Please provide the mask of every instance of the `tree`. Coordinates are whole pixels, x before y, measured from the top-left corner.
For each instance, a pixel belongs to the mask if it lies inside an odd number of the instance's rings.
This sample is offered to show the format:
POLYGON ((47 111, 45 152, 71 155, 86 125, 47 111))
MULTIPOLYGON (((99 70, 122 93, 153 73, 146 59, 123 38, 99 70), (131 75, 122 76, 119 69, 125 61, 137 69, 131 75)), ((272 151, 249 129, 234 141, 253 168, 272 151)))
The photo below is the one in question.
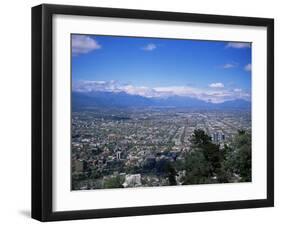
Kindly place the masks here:
POLYGON ((206 161, 210 163, 212 167, 212 174, 213 174, 220 170, 220 169, 222 165, 223 157, 223 153, 221 152, 220 151, 219 145, 214 144, 210 142, 207 143, 201 147, 206 161))
POLYGON ((104 184, 104 188, 123 188, 122 183, 123 185, 124 180, 119 176, 115 176, 105 179, 104 184))
POLYGON ((201 147, 207 144, 211 143, 211 137, 206 134, 204 130, 200 129, 195 129, 193 133, 190 140, 192 145, 194 146, 192 147, 201 147))
POLYGON ((245 130, 239 130, 230 145, 226 145, 222 148, 218 145, 211 142, 211 138, 204 131, 199 129, 194 131, 191 137, 191 148, 185 159, 184 168, 186 171, 186 175, 184 179, 184 184, 192 184, 215 183, 224 183, 242 181, 251 182, 251 166, 252 168, 251 159, 251 134, 246 132, 245 130))
POLYGON ((234 138, 232 143, 231 144, 231 151, 227 152, 227 156, 226 163, 230 171, 234 174, 240 175, 239 176, 241 181, 249 182, 252 178, 251 173, 252 175, 251 169, 252 165, 251 158, 251 134, 244 131, 240 130, 236 136, 234 138))
POLYGON ((219 145, 215 144, 211 142, 211 137, 206 134, 203 130, 199 129, 194 131, 190 139, 191 143, 191 149, 186 158, 185 169, 186 167, 186 175, 185 179, 184 184, 193 184, 208 183, 212 183, 220 181, 227 182, 227 178, 226 172, 224 168, 224 158, 225 160, 224 152, 220 149, 219 145))
POLYGON ((221 163, 221 166, 218 172, 217 173, 217 179, 219 183, 223 183, 234 182, 233 176, 231 171, 229 170, 229 166, 227 164, 227 157, 232 151, 232 150, 229 146, 229 145, 224 144, 224 147, 220 149, 221 154, 222 152, 223 159, 221 163))
POLYGON ((172 165, 173 164, 169 163, 166 166, 166 170, 170 186, 171 185, 177 185, 177 183, 176 179, 177 173, 175 169, 172 165))
POLYGON ((184 183, 182 184, 198 184, 211 183, 212 179, 211 180, 212 172, 210 163, 206 160, 202 151, 198 151, 194 152, 195 151, 191 152, 190 152, 186 158, 185 165, 186 175, 184 179, 184 183))

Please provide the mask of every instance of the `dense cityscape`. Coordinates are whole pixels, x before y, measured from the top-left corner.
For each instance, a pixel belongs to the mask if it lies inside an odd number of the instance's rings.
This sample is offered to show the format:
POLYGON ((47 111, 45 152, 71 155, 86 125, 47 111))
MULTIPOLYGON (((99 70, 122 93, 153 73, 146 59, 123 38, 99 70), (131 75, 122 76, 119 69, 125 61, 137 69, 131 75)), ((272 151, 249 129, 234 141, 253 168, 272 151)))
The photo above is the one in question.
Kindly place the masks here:
POLYGON ((187 169, 186 162, 194 147, 192 140, 195 131, 203 131, 212 144, 222 152, 226 148, 231 146, 233 141, 239 130, 250 135, 251 129, 251 113, 247 110, 211 110, 207 111, 201 110, 194 111, 192 110, 172 108, 148 108, 124 109, 98 108, 90 110, 74 111, 72 114, 72 190, 84 190, 89 189, 112 188, 142 187, 206 183, 235 182, 239 182, 242 176, 234 173, 232 173, 229 180, 221 181, 217 180, 217 173, 213 173, 211 178, 206 181, 198 180, 189 182, 186 178, 187 169))

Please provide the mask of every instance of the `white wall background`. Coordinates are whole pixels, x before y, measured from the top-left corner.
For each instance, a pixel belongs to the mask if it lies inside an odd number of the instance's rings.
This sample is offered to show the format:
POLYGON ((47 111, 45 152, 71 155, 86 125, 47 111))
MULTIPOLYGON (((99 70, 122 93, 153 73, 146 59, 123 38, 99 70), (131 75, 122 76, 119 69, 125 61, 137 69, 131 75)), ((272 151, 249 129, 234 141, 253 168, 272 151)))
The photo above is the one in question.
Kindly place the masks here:
MULTIPOLYGON (((31 7, 43 1, 30 0, 24 1, 15 0, 1 2, 0 25, 1 30, 0 41, 0 123, 0 199, 0 225, 36 225, 41 224, 30 218, 30 194, 31 180, 30 176, 31 158, 31 79, 31 7)), ((281 89, 278 90, 278 86, 281 82, 279 75, 281 71, 281 67, 278 63, 281 59, 281 18, 279 1, 273 0, 256 1, 234 0, 230 1, 220 0, 205 1, 201 0, 172 0, 168 1, 160 0, 97 0, 93 1, 87 0, 62 0, 58 1, 46 1, 45 3, 81 5, 108 7, 130 8, 152 10, 175 11, 184 12, 218 14, 275 18, 275 116, 275 183, 276 197, 275 208, 267 208, 210 212, 206 212, 132 217, 78 221, 56 222, 51 224, 60 225, 146 225, 158 224, 165 225, 187 224, 202 225, 249 225, 263 225, 270 224, 277 225, 280 220, 281 206, 281 165, 279 164, 281 143, 281 109, 280 105, 281 97, 281 89)))

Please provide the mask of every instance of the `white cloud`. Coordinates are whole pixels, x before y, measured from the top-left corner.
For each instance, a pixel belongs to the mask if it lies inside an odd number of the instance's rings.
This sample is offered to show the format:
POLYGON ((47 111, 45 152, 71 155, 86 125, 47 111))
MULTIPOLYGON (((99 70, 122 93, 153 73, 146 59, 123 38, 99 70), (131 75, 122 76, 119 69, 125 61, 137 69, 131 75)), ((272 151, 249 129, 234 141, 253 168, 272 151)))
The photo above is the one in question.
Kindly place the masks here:
POLYGON ((241 42, 229 42, 226 46, 226 48, 235 48, 239 49, 244 48, 251 48, 251 43, 241 42))
POLYGON ((148 97, 158 97, 157 92, 155 92, 155 90, 151 88, 142 86, 138 87, 136 87, 132 85, 126 85, 121 87, 121 90, 129 94, 134 95, 138 95, 148 97))
POLYGON ((84 81, 80 81, 73 84, 73 90, 77 92, 91 92, 95 91, 110 92, 119 92, 121 91, 119 88, 118 82, 114 80, 108 81, 96 81, 82 80, 84 81))
POLYGON ((199 89, 194 87, 188 86, 170 86, 166 87, 155 87, 154 89, 159 95, 163 97, 164 96, 173 96, 171 95, 186 96, 195 97, 199 95, 199 94, 203 91, 199 89))
POLYGON ((142 48, 144 51, 152 51, 158 47, 154 44, 152 43, 151 43, 149 44, 148 44, 142 48))
POLYGON ((246 66, 245 64, 244 70, 247 71, 251 71, 252 69, 252 65, 251 64, 247 64, 246 66))
POLYGON ((101 47, 102 46, 98 44, 98 42, 89 36, 85 35, 72 35, 72 52, 75 56, 81 54, 85 54, 97 49, 100 49, 101 47))
POLYGON ((219 82, 215 83, 213 83, 209 84, 209 87, 212 88, 224 88, 224 84, 219 82))
POLYGON ((134 95, 138 95, 149 98, 166 98, 170 96, 179 96, 195 98, 201 100, 215 103, 219 103, 230 100, 239 99, 250 100, 250 94, 239 89, 228 90, 224 89, 223 83, 214 83, 213 87, 206 89, 189 86, 174 86, 154 87, 154 88, 143 86, 135 86, 131 84, 123 84, 114 80, 109 81, 80 81, 73 84, 73 91, 87 93, 96 91, 107 92, 124 92, 128 94, 134 95), (214 85, 215 88, 219 87, 220 89, 213 89, 214 85))
POLYGON ((223 65, 222 68, 227 69, 233 68, 237 66, 237 64, 231 63, 227 63, 223 65))

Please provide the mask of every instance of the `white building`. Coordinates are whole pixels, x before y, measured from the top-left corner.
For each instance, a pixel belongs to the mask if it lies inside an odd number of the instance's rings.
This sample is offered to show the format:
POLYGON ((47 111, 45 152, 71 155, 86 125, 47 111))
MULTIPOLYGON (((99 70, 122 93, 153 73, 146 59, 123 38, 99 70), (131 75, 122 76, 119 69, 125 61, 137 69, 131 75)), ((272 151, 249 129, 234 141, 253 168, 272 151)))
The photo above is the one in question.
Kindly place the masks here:
POLYGON ((128 187, 138 187, 142 185, 141 182, 141 174, 130 174, 125 176, 125 182, 122 184, 124 188, 128 187))

